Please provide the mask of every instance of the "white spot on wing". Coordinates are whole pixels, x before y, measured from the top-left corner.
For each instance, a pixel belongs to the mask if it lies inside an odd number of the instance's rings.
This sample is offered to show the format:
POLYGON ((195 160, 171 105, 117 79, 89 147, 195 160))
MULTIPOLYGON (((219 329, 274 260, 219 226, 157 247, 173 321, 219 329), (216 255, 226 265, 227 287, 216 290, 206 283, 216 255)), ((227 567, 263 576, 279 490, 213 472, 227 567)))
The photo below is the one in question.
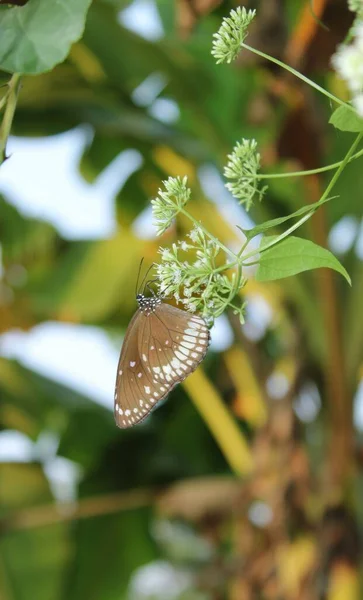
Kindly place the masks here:
MULTIPOLYGON (((179 348, 180 352, 182 352, 185 356, 189 356, 189 350, 182 345, 180 345, 179 348)), ((189 345, 191 344, 185 343, 185 345, 189 345)), ((192 347, 194 347, 193 344, 192 347)))
POLYGON ((148 394, 150 394, 150 387, 148 386, 144 386, 145 392, 148 394))
MULTIPOLYGON (((195 345, 195 343, 191 343, 187 341, 184 341, 183 344, 186 348, 190 349, 194 349, 195 345)), ((188 336, 184 336, 184 338, 186 337, 188 336)))
POLYGON ((193 336, 184 335, 183 338, 184 341, 187 342, 192 342, 190 343, 195 344, 197 342, 197 338, 193 336))
POLYGON ((129 365, 131 366, 129 367, 133 367, 137 364, 136 363, 135 361, 130 361, 129 365))

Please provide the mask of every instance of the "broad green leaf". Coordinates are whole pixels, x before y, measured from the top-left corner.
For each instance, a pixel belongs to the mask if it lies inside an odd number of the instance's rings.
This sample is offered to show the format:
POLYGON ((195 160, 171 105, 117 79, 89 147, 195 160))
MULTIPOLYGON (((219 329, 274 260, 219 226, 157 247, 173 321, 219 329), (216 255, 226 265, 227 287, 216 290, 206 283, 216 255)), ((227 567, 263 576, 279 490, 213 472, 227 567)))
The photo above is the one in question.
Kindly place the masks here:
POLYGON ((363 131, 363 118, 360 118, 355 111, 345 106, 341 106, 336 109, 330 118, 329 122, 337 129, 342 131, 353 132, 359 132, 363 131))
POLYGON ((126 230, 119 233, 111 239, 92 242, 74 242, 52 273, 46 273, 44 277, 32 291, 33 302, 42 310, 56 312, 79 321, 99 321, 105 318, 114 311, 118 310, 121 305, 134 308, 135 301, 130 290, 130 282, 135 283, 135 269, 144 253, 146 244, 141 245, 139 240, 130 232, 126 230))
POLYGON ((54 228, 49 224, 41 220, 24 217, 15 207, 0 196, 0 235, 3 260, 6 265, 9 263, 14 262, 29 264, 29 260, 39 259, 42 255, 48 257, 52 253, 59 238, 54 228))
POLYGON ((71 568, 72 562, 71 527, 68 523, 56 523, 43 527, 35 528, 28 530, 10 531, 0 538, 0 554, 1 562, 6 565, 6 573, 1 573, 0 586, 0 597, 5 600, 63 600, 64 574, 71 568))
MULTIPOLYGON (((242 229, 241 227, 237 226, 245 235, 248 241, 260 234, 263 233, 269 229, 276 227, 287 221, 300 216, 303 216, 310 212, 312 214, 321 206, 333 198, 327 198, 318 201, 318 202, 307 205, 292 213, 284 217, 272 219, 267 221, 248 230, 242 229)), ((303 219, 301 223, 302 224, 307 219, 303 219)))
POLYGON ((65 59, 69 52, 71 45, 80 38, 83 33, 87 11, 92 0, 63 0, 59 2, 49 2, 49 0, 31 0, 25 7, 0 7, 0 68, 6 71, 27 74, 38 74, 49 70, 65 59))
POLYGON ((51 495, 49 489, 49 485, 45 477, 41 466, 37 464, 17 463, 8 463, 0 462, 0 503, 2 516, 8 514, 9 510, 18 509, 38 504, 47 500, 51 500, 51 495))
MULTIPOLYGON (((333 269, 342 274, 350 285, 352 283, 346 270, 331 252, 306 239, 290 236, 261 254, 258 268, 256 274, 256 279, 260 281, 269 281, 291 276, 309 270, 324 267, 333 269)), ((276 236, 263 237, 261 246, 271 243, 276 236)))
POLYGON ((52 523, 45 527, 23 529, 22 518, 31 525, 33 512, 31 507, 48 506, 53 499, 48 482, 41 465, 34 463, 0 463, 0 497, 2 534, 0 538, 0 599, 36 600, 61 600, 64 574, 71 556, 70 529, 68 523, 52 523), (17 511, 20 511, 20 524, 17 520, 17 511))
POLYGON ((65 585, 67 592, 65 597, 69 600, 78 600, 82 599, 93 600, 113 600, 126 598, 127 587, 131 576, 137 568, 156 559, 157 555, 156 549, 149 532, 150 522, 149 508, 134 509, 121 511, 117 514, 106 514, 90 519, 80 521, 74 529, 75 549, 73 560, 74 568, 70 570, 65 585), (107 548, 107 551, 100 551, 101 548, 107 548))

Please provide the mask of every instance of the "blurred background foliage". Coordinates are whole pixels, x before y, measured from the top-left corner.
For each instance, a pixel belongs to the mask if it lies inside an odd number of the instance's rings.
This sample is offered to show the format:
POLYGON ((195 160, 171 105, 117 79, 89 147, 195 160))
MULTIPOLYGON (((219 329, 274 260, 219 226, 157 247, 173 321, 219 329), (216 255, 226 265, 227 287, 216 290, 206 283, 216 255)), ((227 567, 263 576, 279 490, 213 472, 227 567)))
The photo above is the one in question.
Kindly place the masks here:
MULTIPOLYGON (((242 327, 228 314, 203 365, 142 426, 119 432, 113 421, 111 392, 107 408, 66 383, 41 374, 2 352, 0 367, 0 600, 165 600, 353 600, 361 598, 362 461, 363 395, 362 390, 363 320, 361 306, 363 287, 362 203, 363 173, 359 160, 348 166, 334 191, 340 197, 319 210, 301 234, 337 253, 353 279, 352 289, 334 271, 320 270, 271 284, 256 283, 252 272, 244 294, 248 302, 246 326, 242 327), (200 408, 203 397, 218 405, 224 404, 236 420, 244 445, 232 447, 238 477, 219 448, 200 408), (27 460, 7 459, 6 446, 14 439, 28 448, 27 460)), ((158 240, 150 233, 150 201, 165 177, 187 174, 194 193, 189 210, 226 244, 239 244, 237 224, 245 226, 249 218, 223 190, 219 174, 234 143, 244 137, 257 139, 265 172, 316 168, 342 159, 352 139, 327 124, 332 108, 326 100, 276 68, 245 53, 231 66, 216 66, 210 54, 212 36, 224 16, 239 3, 229 0, 92 0, 82 40, 74 44, 67 59, 48 73, 24 78, 13 129, 15 137, 56 136, 77 128, 86 139, 78 166, 81 178, 95 187, 113 161, 137 156, 137 162, 114 192, 114 231, 103 239, 72 239, 45 219, 35 218, 17 208, 11 193, 4 192, 0 200, 0 236, 2 263, 0 286, 0 332, 29 331, 40 324, 55 322, 100 328, 118 351, 124 331, 135 309, 134 282, 141 256, 148 264, 157 259, 158 240), (144 24, 142 35, 135 31, 138 21, 144 24)), ((285 61, 342 96, 346 93, 329 69, 329 59, 337 44, 344 39, 353 18, 344 0, 259 0, 251 4, 258 16, 247 42, 285 61)), ((271 180, 267 197, 250 212, 253 223, 281 216, 319 199, 330 176, 271 180)), ((189 225, 182 219, 162 237, 163 246, 184 235, 189 225)))

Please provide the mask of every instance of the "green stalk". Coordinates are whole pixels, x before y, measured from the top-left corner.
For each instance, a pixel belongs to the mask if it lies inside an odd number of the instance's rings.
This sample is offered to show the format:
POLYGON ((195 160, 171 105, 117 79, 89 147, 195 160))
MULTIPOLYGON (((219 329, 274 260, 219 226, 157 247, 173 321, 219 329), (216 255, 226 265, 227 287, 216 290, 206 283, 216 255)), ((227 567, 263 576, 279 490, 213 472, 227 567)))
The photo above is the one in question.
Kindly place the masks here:
POLYGON ((231 255, 237 258, 237 256, 234 252, 229 249, 215 237, 196 219, 186 210, 184 208, 180 208, 178 212, 182 213, 184 215, 188 218, 193 222, 195 226, 202 230, 207 237, 212 240, 229 255, 231 255))
POLYGON ((277 59, 242 42, 241 48, 248 50, 257 55, 267 60, 276 64, 282 68, 286 70, 312 87, 330 99, 339 104, 346 107, 355 112, 355 109, 349 104, 338 98, 314 82, 296 70, 277 59))
MULTIPOLYGON (((281 234, 268 244, 262 248, 258 248, 243 256, 243 261, 259 253, 263 252, 279 243, 301 225, 310 218, 315 211, 313 210, 306 215, 286 231, 281 234)), ((320 200, 321 201, 326 199, 340 176, 357 146, 360 142, 363 136, 363 131, 357 135, 357 136, 351 147, 342 162, 339 168, 334 175, 329 183, 320 200)))
MULTIPOLYGON (((273 179, 289 177, 293 177, 306 176, 318 174, 333 170, 340 167, 344 159, 337 162, 320 168, 302 171, 289 172, 285 173, 261 174, 248 176, 248 175, 243 176, 246 178, 255 179, 273 179)), ((349 163, 362 156, 363 154, 363 149, 362 149, 349 158, 349 163)))
POLYGON ((2 121, 0 128, 0 167, 6 159, 6 146, 11 129, 17 102, 18 93, 20 88, 20 74, 14 73, 8 84, 9 90, 6 96, 6 104, 2 121))
POLYGON ((245 264, 244 261, 249 258, 254 256, 259 253, 260 254, 265 251, 274 246, 285 238, 287 237, 309 219, 315 211, 313 210, 308 213, 297 222, 293 225, 287 230, 278 236, 272 241, 261 248, 261 247, 255 249, 249 253, 243 256, 243 265, 248 266, 253 263, 245 264))

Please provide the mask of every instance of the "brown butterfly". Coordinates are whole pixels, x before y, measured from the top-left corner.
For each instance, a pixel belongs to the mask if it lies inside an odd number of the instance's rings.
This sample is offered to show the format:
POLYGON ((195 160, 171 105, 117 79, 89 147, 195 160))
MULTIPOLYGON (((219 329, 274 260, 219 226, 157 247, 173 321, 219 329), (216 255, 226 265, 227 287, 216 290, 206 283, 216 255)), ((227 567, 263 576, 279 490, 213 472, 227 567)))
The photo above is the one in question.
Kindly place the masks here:
POLYGON ((144 419, 156 405, 168 395, 173 388, 195 370, 206 354, 210 340, 209 330, 202 316, 193 314, 164 303, 159 296, 146 297, 139 293, 136 297, 139 307, 127 329, 117 369, 114 412, 116 424, 122 429, 135 425, 144 419))

